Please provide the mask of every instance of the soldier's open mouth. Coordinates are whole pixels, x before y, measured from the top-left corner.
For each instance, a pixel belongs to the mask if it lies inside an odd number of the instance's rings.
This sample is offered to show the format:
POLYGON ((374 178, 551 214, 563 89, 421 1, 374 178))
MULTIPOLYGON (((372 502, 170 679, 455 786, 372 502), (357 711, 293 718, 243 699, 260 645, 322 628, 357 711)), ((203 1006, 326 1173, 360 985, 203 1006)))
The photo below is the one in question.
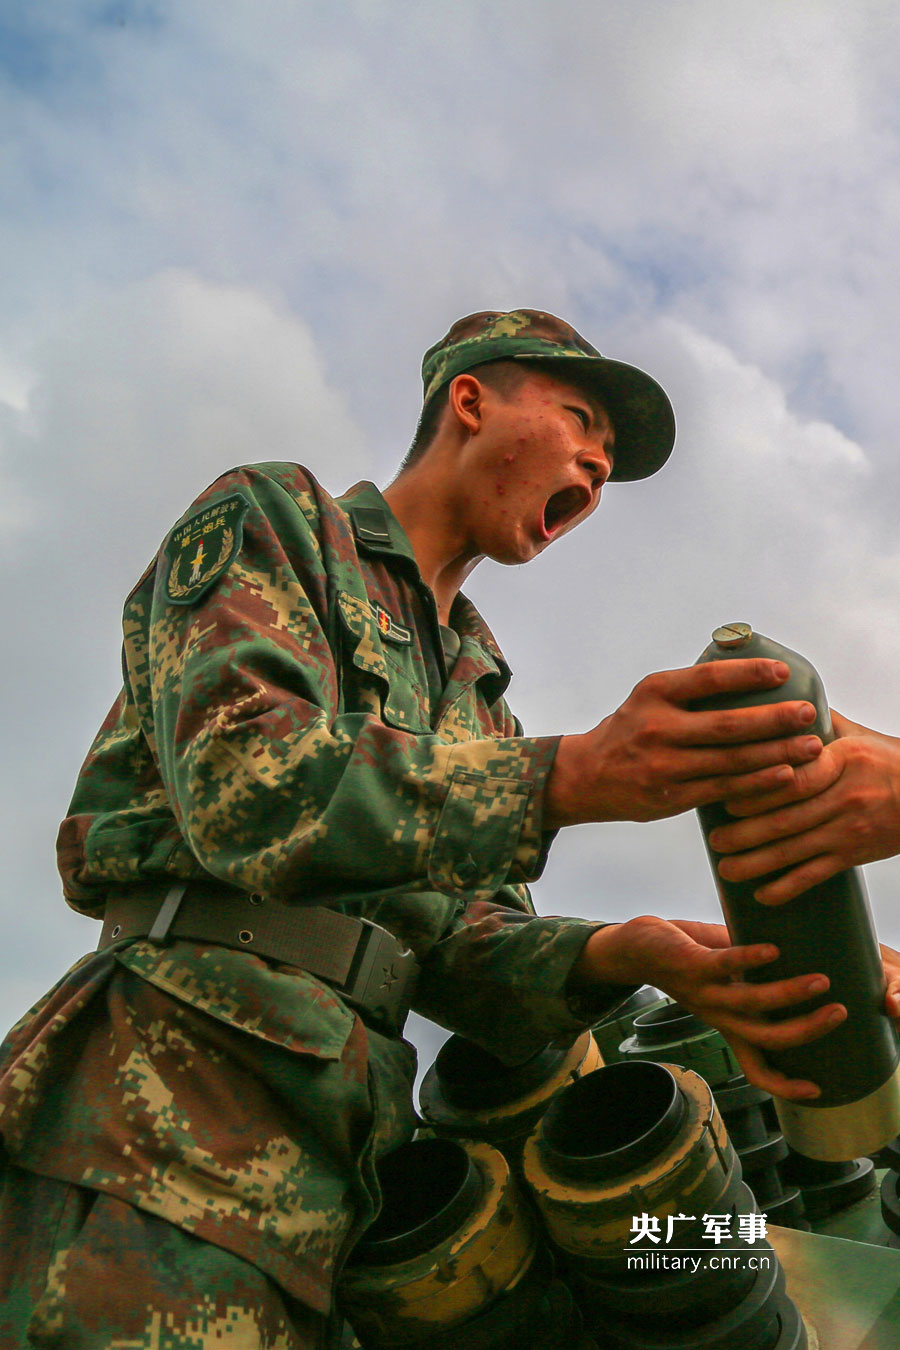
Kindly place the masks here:
POLYGON ((545 534, 550 537, 561 529, 590 505, 591 495, 587 488, 573 485, 554 493, 545 505, 543 523, 545 534))

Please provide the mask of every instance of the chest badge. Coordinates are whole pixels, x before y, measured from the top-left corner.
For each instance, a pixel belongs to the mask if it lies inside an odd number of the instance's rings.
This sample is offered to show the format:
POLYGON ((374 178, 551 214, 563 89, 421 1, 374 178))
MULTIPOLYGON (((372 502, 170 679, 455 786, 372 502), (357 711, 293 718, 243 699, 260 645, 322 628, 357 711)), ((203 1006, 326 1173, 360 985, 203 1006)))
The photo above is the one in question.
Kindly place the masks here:
POLYGON ((370 600, 370 608, 381 637, 389 641, 403 645, 411 645, 412 637, 411 630, 397 623, 387 610, 376 602, 370 600))
POLYGON ((237 493, 198 512, 174 530, 166 545, 169 567, 166 585, 166 594, 171 603, 188 605, 196 602, 225 571, 240 549, 242 538, 242 522, 249 505, 243 494, 237 493))

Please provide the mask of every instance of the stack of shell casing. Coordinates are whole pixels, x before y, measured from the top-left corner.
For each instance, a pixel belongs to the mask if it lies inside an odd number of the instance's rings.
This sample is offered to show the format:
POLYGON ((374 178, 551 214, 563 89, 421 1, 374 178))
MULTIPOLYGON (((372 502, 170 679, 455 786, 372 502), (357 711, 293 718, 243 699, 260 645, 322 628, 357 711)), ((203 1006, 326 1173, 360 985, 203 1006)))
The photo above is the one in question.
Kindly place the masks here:
POLYGON ((522 1170, 584 1312, 587 1329, 609 1350, 781 1350, 801 1350, 808 1345, 803 1321, 785 1290, 783 1272, 772 1247, 756 1230, 735 1248, 711 1251, 697 1262, 661 1260, 658 1235, 634 1238, 636 1212, 678 1233, 678 1253, 702 1252, 710 1214, 728 1228, 748 1221, 758 1212, 708 1085, 691 1070, 641 1060, 618 1062, 582 1078, 557 1095, 524 1148, 522 1170))
POLYGON ((892 1247, 900 1247, 900 1137, 882 1148, 872 1161, 877 1166, 887 1169, 882 1177, 880 1187, 880 1202, 882 1218, 888 1234, 885 1245, 892 1247))
POLYGON ((887 1245, 894 1247, 900 1247, 900 1173, 893 1169, 889 1169, 885 1172, 881 1182, 880 1198, 882 1218, 889 1232, 887 1245))
POLYGON ((770 1222, 789 1227, 808 1229, 799 1187, 785 1176, 782 1166, 790 1151, 780 1131, 770 1095, 748 1083, 728 1043, 720 1033, 672 1001, 666 1000, 642 1011, 634 1018, 632 1035, 619 1046, 620 1059, 672 1063, 697 1072, 712 1087, 716 1103, 741 1162, 744 1182, 754 1194, 759 1210, 767 1215, 770 1222))
POLYGON ((875 1189, 877 1180, 873 1161, 868 1156, 843 1162, 829 1162, 808 1158, 794 1150, 789 1150, 789 1155, 783 1166, 783 1172, 800 1190, 806 1215, 812 1226, 819 1232, 824 1221, 869 1196, 875 1189))
MULTIPOLYGON (((428 1133, 386 1157, 378 1167, 384 1202, 380 1216, 351 1256, 342 1284, 342 1305, 364 1350, 530 1350, 627 1350, 732 1350, 804 1350, 807 1333, 786 1292, 780 1265, 760 1222, 727 1250, 708 1246, 704 1225, 711 1214, 737 1228, 759 1213, 709 1086, 693 1070, 632 1057, 603 1069, 594 1039, 586 1032, 570 1047, 550 1046, 513 1068, 458 1037, 449 1038, 422 1084, 420 1106, 428 1133), (676 1227, 678 1248, 700 1251, 704 1259, 663 1269, 646 1241, 636 1249, 633 1224, 638 1213, 676 1227)), ((734 1063, 698 1026, 678 1031, 708 1073, 733 1085, 734 1063)), ((642 1015, 663 1024, 674 1006, 652 990, 629 1011, 616 1010, 624 1030, 642 1015)), ((668 1051, 672 1028, 659 1041, 668 1051)))
POLYGON ((771 1096, 748 1082, 743 1075, 739 1074, 714 1089, 716 1102, 740 1158, 746 1184, 751 1189, 758 1207, 771 1223, 808 1232, 810 1226, 802 1192, 786 1169, 790 1151, 781 1133, 771 1096))

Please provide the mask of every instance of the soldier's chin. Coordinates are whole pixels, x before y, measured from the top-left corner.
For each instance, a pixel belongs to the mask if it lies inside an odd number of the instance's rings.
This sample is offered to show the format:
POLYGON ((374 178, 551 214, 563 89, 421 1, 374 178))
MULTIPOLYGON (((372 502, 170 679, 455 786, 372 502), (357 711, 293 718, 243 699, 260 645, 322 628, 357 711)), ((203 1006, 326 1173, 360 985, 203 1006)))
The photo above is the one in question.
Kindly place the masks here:
POLYGON ((515 541, 503 540, 497 542, 485 555, 498 564, 512 566, 524 564, 536 557, 546 548, 550 540, 542 537, 535 537, 528 535, 515 541))

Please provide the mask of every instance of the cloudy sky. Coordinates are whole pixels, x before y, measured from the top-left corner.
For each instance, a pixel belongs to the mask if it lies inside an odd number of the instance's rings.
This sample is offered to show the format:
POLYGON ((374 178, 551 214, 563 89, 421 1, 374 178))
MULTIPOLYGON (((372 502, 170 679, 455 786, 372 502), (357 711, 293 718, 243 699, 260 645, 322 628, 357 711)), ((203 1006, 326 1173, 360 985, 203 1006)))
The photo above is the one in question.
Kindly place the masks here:
MULTIPOLYGON (((0 16, 0 249, 0 557, 5 655, 2 666, 4 873, 0 1016, 7 1025, 96 940, 96 927, 62 905, 53 846, 80 761, 118 686, 118 617, 124 595, 191 498, 225 467, 279 457, 305 462, 334 492, 363 476, 384 485, 408 442, 418 412, 420 354, 464 312, 525 305, 562 314, 604 351, 650 369, 669 389, 680 424, 676 455, 654 480, 609 488, 598 516, 526 569, 481 568, 469 586, 517 671, 511 699, 530 732, 584 731, 619 703, 645 672, 692 663, 718 623, 741 619, 806 654, 820 669, 834 705, 854 718, 900 733, 895 674, 900 663, 898 387, 900 264, 900 10, 882 0, 591 0, 427 0, 108 0, 11 1, 0 16)), ((690 817, 652 826, 580 827, 559 840, 535 899, 544 911, 621 919, 637 912, 714 917, 718 909, 696 822, 690 817)), ((900 863, 867 869, 880 935, 900 945, 900 863)))

